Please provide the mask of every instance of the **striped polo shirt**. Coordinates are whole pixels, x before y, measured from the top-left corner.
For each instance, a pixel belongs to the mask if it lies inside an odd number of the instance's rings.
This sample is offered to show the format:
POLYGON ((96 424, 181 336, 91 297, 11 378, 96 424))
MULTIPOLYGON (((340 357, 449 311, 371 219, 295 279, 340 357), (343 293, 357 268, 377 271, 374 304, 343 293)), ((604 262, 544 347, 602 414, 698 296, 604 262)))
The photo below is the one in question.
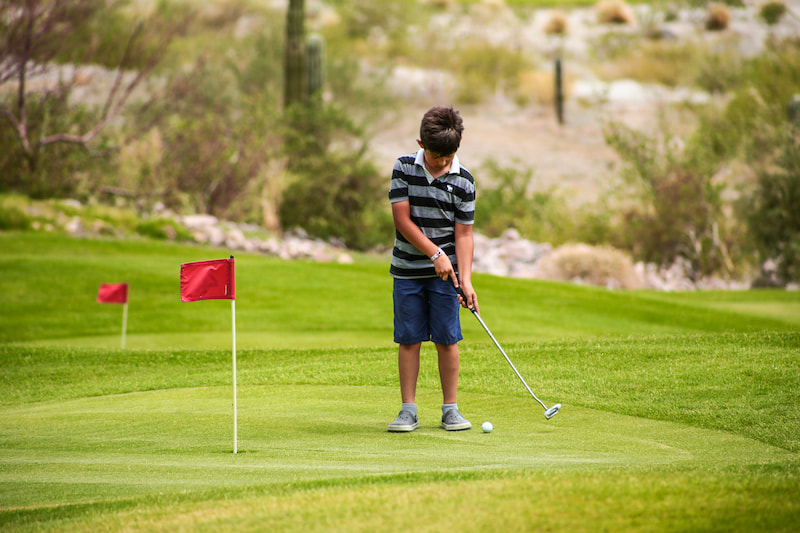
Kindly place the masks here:
MULTIPOLYGON (((474 223, 475 195, 474 179, 467 169, 461 166, 457 156, 454 158, 449 172, 435 179, 425 169, 423 155, 425 150, 421 149, 416 153, 404 156, 397 159, 394 165, 389 195, 390 203, 409 201, 411 219, 433 243, 442 248, 457 270, 457 262, 455 252, 455 223, 469 225, 474 223)), ((430 258, 408 242, 397 229, 391 263, 390 274, 396 278, 407 279, 436 277, 435 269, 430 258)))

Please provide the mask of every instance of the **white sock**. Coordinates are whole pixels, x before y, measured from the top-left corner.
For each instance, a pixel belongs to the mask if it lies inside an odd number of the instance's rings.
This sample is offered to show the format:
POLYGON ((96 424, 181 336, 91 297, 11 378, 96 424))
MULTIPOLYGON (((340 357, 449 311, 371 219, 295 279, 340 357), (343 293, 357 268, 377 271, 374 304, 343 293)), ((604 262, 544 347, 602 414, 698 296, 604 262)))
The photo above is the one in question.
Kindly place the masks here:
POLYGON ((452 403, 450 404, 442 404, 442 413, 444 414, 448 411, 452 409, 458 409, 457 404, 458 403, 452 403))

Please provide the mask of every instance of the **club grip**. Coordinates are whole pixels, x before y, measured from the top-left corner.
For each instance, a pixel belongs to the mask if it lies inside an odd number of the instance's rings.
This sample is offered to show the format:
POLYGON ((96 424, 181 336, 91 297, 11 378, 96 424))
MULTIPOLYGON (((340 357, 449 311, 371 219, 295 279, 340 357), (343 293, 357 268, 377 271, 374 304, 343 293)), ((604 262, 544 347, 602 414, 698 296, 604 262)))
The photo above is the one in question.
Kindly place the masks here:
MULTIPOLYGON (((457 294, 462 298, 464 302, 467 302, 467 299, 463 291, 460 286, 458 287, 454 287, 457 294)), ((476 311, 474 307, 469 307, 468 305, 468 309, 476 315, 476 311)))

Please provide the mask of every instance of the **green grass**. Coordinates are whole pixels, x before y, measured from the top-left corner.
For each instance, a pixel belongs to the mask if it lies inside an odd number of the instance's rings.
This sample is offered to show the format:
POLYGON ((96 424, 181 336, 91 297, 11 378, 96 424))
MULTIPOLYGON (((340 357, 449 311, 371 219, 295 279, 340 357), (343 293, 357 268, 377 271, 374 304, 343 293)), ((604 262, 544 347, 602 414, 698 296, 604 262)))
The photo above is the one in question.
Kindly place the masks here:
POLYGON ((440 397, 434 349, 425 346, 418 396, 422 427, 407 436, 385 432, 399 406, 395 348, 391 341, 391 285, 385 258, 360 258, 356 265, 311 264, 237 253, 238 454, 232 454, 231 313, 227 300, 180 304, 178 275, 181 262, 226 257, 225 251, 147 241, 97 241, 24 233, 0 233, 0 528, 4 531, 219 531, 439 531, 448 528, 464 531, 794 531, 800 516, 800 293, 769 291, 681 293, 629 292, 475 275, 483 317, 532 388, 546 402, 565 406, 548 422, 471 315, 465 311, 459 404, 476 429, 450 434, 438 428, 440 397), (99 282, 130 282, 128 349, 120 350, 121 307, 94 303, 99 282), (485 419, 496 427, 490 435, 476 428, 485 419))

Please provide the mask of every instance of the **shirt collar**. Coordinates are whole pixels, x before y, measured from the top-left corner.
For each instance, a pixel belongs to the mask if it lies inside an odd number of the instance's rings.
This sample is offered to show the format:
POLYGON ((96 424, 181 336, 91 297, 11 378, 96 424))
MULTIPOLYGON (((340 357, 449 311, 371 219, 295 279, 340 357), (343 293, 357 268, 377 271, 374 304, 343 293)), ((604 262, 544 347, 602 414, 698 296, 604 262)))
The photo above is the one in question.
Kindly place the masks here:
MULTIPOLYGON (((425 167, 424 160, 424 149, 420 148, 416 154, 415 160, 415 164, 421 167, 425 170, 427 176, 429 173, 425 167)), ((460 174, 460 162, 457 153, 454 157, 448 174, 460 174)))

